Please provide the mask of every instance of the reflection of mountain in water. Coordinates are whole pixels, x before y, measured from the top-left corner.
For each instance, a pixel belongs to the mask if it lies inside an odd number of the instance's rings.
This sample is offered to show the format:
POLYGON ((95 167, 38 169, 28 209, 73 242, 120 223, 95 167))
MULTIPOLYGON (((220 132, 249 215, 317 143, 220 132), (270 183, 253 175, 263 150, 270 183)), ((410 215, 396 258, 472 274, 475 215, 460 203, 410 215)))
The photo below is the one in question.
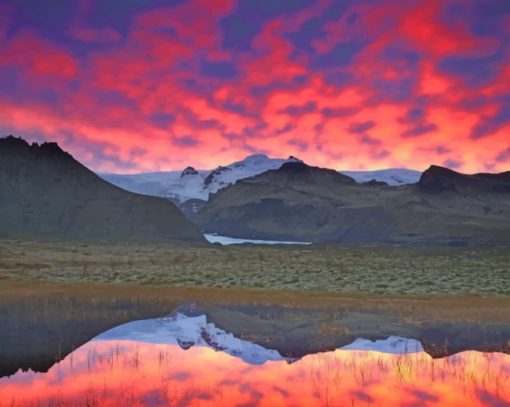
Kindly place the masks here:
POLYGON ((446 358, 435 359, 423 351, 410 351, 408 347, 418 343, 401 338, 392 338, 376 342, 358 341, 343 349, 305 356, 291 364, 279 357, 277 352, 236 338, 206 321, 204 316, 187 316, 177 314, 171 317, 128 323, 102 334, 73 352, 46 373, 20 372, 11 377, 0 379, 1 402, 13 407, 34 405, 49 406, 165 406, 169 405, 186 406, 343 406, 347 405, 416 406, 507 406, 510 400, 510 356, 500 353, 463 352, 446 358), (264 358, 278 358, 264 362, 264 358))
POLYGON ((232 332, 235 336, 277 351, 286 358, 300 358, 306 355, 342 348, 362 338, 371 341, 384 340, 390 337, 415 338, 425 352, 435 358, 445 357, 467 350, 476 350, 488 352, 500 351, 510 354, 510 325, 502 323, 463 321, 443 321, 439 319, 414 320, 415 315, 411 313, 390 311, 382 309, 358 308, 354 306, 335 309, 317 309, 293 308, 274 305, 221 305, 205 303, 183 303, 174 311, 190 316, 207 315, 207 320, 225 331, 232 332))
MULTIPOLYGON (((208 322, 206 315, 188 316, 176 312, 174 315, 164 318, 135 321, 114 328, 93 339, 97 341, 112 340, 123 340, 147 343, 179 345, 184 351, 194 346, 205 346, 240 358, 245 362, 252 364, 261 364, 268 361, 281 360, 291 362, 297 359, 282 356, 279 352, 236 337, 231 333, 225 331, 208 322)), ((354 350, 375 351, 393 354, 405 354, 419 352, 423 352, 423 346, 416 340, 393 336, 383 340, 374 341, 358 338, 352 343, 341 348, 345 350, 354 350)))
POLYGON ((186 350, 193 346, 207 346, 217 351, 221 351, 240 358, 244 361, 251 364, 260 364, 270 360, 280 360, 284 359, 277 351, 265 348, 259 345, 237 338, 232 334, 218 328, 213 323, 208 323, 205 315, 189 317, 179 313, 169 317, 136 321, 121 325, 97 336, 94 340, 127 340, 147 343, 179 345, 182 349, 186 350))
MULTIPOLYGON (((62 300, 45 299, 41 304, 36 299, 29 305, 0 306, 0 377, 13 374, 20 369, 44 372, 75 349, 100 334, 102 339, 111 334, 121 338, 137 333, 132 339, 143 341, 156 341, 166 338, 184 349, 200 345, 218 350, 222 349, 251 363, 262 363, 267 360, 283 359, 291 361, 313 354, 342 348, 348 345, 366 349, 374 349, 370 341, 385 340, 390 337, 414 338, 432 358, 442 358, 467 350, 510 353, 510 324, 505 313, 484 311, 483 302, 475 304, 476 310, 468 303, 463 305, 466 311, 454 319, 442 318, 436 313, 437 307, 427 311, 427 302, 406 304, 401 303, 397 308, 388 308, 377 302, 352 301, 341 306, 321 308, 298 308, 289 306, 267 305, 196 303, 173 303, 167 299, 161 302, 141 302, 134 297, 128 301, 74 299, 67 302, 63 313, 62 300), (176 308, 169 318, 152 319, 151 326, 145 321, 121 325, 134 320, 139 321, 163 315, 170 309, 176 308), (184 319, 179 322, 175 319, 180 313, 184 319), (182 321, 187 321, 188 328, 183 328, 182 321), (358 338, 367 338, 362 344, 358 338)), ((414 350, 414 345, 407 347, 414 350)))

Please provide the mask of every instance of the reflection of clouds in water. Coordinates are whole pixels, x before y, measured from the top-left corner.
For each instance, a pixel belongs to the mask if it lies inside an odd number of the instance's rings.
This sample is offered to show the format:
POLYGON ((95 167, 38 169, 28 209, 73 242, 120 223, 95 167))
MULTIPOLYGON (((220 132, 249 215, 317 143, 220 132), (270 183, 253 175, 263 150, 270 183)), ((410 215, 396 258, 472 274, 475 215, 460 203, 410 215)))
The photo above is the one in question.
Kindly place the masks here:
POLYGON ((31 401, 29 394, 45 402, 61 396, 68 403, 76 402, 94 396, 100 403, 125 401, 127 391, 131 398, 148 405, 156 405, 170 402, 183 405, 199 402, 202 406, 243 404, 266 405, 281 404, 310 405, 354 400, 385 405, 447 405, 464 401, 469 405, 497 405, 494 401, 509 402, 510 396, 505 387, 510 377, 501 375, 504 366, 510 365, 510 357, 503 354, 484 354, 477 352, 467 352, 457 355, 454 364, 448 358, 435 360, 424 353, 395 355, 369 351, 352 351, 342 350, 307 356, 291 365, 283 361, 270 361, 262 365, 248 365, 240 359, 206 347, 193 347, 185 352, 177 345, 140 343, 114 340, 102 341, 98 340, 88 343, 73 353, 73 365, 70 355, 46 374, 20 373, 10 378, 0 379, 0 388, 4 399, 31 401), (468 403, 471 399, 480 399, 478 404, 468 403), (63 379, 59 386, 56 382, 56 378, 63 379))
POLYGON ((465 352, 443 359, 433 359, 423 351, 408 353, 402 345, 406 339, 393 337, 385 341, 357 341, 350 345, 389 347, 392 352, 387 353, 364 349, 351 350, 343 349, 306 356, 292 364, 283 359, 267 360, 262 364, 250 364, 248 359, 227 351, 219 351, 205 342, 196 344, 184 351, 177 342, 176 332, 198 341, 204 327, 221 339, 229 339, 221 345, 233 344, 239 352, 244 349, 253 350, 249 342, 223 335, 218 328, 197 317, 176 318, 162 321, 149 320, 144 328, 157 323, 159 342, 150 337, 152 331, 143 331, 143 320, 130 324, 137 336, 144 334, 147 341, 129 340, 130 323, 108 331, 78 349, 44 374, 26 373, 19 372, 12 377, 0 379, 1 406, 7 400, 8 406, 20 406, 36 402, 42 405, 95 403, 101 405, 199 405, 203 406, 258 405, 332 405, 371 404, 411 406, 421 405, 434 406, 464 405, 475 406, 501 406, 510 404, 510 356, 500 353, 487 354, 473 351, 465 352), (168 330, 162 328, 170 323, 168 330))
POLYGON ((190 379, 192 376, 190 372, 182 371, 181 372, 177 372, 170 375, 168 377, 169 380, 180 382, 184 382, 190 379))
POLYGON ((416 397, 416 401, 419 402, 423 403, 428 402, 438 402, 438 397, 428 392, 420 390, 410 390, 411 394, 416 397))
POLYGON ((351 391, 351 398, 369 403, 371 404, 375 402, 374 398, 367 394, 365 391, 361 390, 351 391))
MULTIPOLYGON (((478 393, 478 398, 480 401, 484 406, 493 407, 507 407, 510 405, 510 401, 507 399, 506 401, 495 395, 490 393, 485 390, 479 390, 478 393)), ((507 383, 507 387, 509 385, 508 381, 507 383)))

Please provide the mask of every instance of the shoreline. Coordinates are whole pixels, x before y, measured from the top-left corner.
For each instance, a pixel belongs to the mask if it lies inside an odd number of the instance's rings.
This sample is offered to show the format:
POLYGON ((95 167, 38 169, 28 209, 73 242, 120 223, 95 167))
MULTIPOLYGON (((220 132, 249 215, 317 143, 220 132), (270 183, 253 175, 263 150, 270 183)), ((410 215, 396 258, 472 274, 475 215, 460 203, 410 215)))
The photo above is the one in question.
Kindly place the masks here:
POLYGON ((154 286, 150 285, 90 283, 85 282, 72 284, 67 283, 15 281, 0 280, 0 306, 15 306, 27 299, 49 302, 72 299, 79 301, 107 301, 151 305, 163 310, 166 302, 169 306, 167 312, 171 312, 172 304, 193 302, 228 305, 248 305, 277 306, 313 310, 336 310, 341 309, 378 310, 412 315, 415 320, 471 321, 500 322, 510 325, 510 297, 503 297, 472 295, 432 295, 426 296, 359 293, 340 293, 242 288, 178 287, 167 285, 154 286))

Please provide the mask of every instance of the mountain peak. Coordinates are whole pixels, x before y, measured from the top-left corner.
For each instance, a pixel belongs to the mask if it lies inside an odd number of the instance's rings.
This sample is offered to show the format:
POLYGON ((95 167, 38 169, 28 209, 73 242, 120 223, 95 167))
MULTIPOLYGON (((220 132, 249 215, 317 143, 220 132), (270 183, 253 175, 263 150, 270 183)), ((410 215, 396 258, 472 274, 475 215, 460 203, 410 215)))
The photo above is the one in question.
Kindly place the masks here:
POLYGON ((270 159, 267 155, 261 153, 257 153, 255 154, 250 155, 246 157, 245 157, 243 161, 247 162, 250 161, 266 161, 270 159))
POLYGON ((29 143, 27 141, 20 137, 16 137, 12 135, 8 135, 8 136, 0 138, 0 146, 3 148, 24 148, 29 147, 29 143))
POLYGON ((0 204, 0 236, 19 237, 43 237, 72 239, 141 240, 190 240, 200 242, 204 240, 199 230, 183 217, 174 204, 165 199, 134 194, 112 185, 99 177, 76 160, 55 143, 30 144, 22 139, 10 136, 0 140, 0 184, 3 194, 0 204))
POLYGON ((220 165, 215 169, 208 174, 204 180, 204 188, 211 184, 219 175, 227 171, 232 171, 232 169, 228 167, 225 167, 220 165))
POLYGON ((199 174, 197 170, 193 167, 192 166, 188 166, 182 171, 180 177, 182 178, 186 176, 190 176, 199 174))
POLYGON ((435 165, 431 165, 422 175, 418 184, 421 189, 428 192, 439 193, 447 191, 453 192, 457 192, 469 190, 475 190, 481 192, 489 192, 506 193, 510 192, 510 177, 507 173, 495 174, 475 174, 471 175, 463 174, 447 168, 435 165))
POLYGON ((285 162, 303 162, 303 161, 291 155, 287 159, 277 158, 271 158, 265 154, 257 153, 258 154, 253 154, 246 157, 242 160, 231 164, 229 167, 234 168, 267 167, 267 169, 276 168, 285 162))
POLYGON ((242 160, 231 164, 229 167, 233 168, 256 167, 264 166, 273 161, 267 155, 263 154, 253 154, 246 157, 242 160))
POLYGON ((68 153, 60 148, 60 146, 55 142, 46 142, 39 144, 34 141, 31 145, 24 139, 20 137, 16 137, 12 135, 9 135, 0 139, 0 154, 14 155, 18 156, 43 158, 51 160, 56 160, 60 162, 66 162, 66 163, 74 161, 73 157, 68 153))
POLYGON ((423 172, 418 183, 421 188, 429 192, 435 192, 437 193, 445 191, 457 191, 455 180, 456 179, 463 177, 463 175, 445 167, 435 165, 431 165, 427 170, 423 172))
POLYGON ((425 173, 429 172, 428 173, 437 175, 450 176, 461 175, 461 174, 449 168, 432 164, 434 165, 430 165, 428 169, 423 172, 425 173))
POLYGON ((293 179, 300 179, 313 177, 317 177, 323 181, 325 176, 328 180, 333 180, 336 182, 340 182, 344 184, 356 184, 356 181, 350 177, 337 172, 337 171, 330 169, 310 166, 301 161, 287 161, 282 164, 279 169, 270 172, 277 174, 283 174, 293 179))
POLYGON ((288 159, 287 157, 287 161, 292 162, 298 162, 303 163, 304 161, 292 155, 289 155, 288 159))
POLYGON ((288 161, 283 163, 279 169, 279 171, 286 172, 303 173, 301 174, 310 173, 312 167, 308 166, 308 165, 301 161, 288 161))

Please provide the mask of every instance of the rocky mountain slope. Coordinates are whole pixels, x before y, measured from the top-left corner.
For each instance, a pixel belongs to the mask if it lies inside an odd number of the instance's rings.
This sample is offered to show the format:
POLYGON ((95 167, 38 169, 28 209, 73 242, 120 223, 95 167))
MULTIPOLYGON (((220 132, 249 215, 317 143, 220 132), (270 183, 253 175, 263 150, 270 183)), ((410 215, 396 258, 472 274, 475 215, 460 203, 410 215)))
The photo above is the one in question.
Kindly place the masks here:
POLYGON ((22 139, 10 136, 0 140, 0 238, 34 237, 94 239, 151 240, 170 239, 203 242, 203 236, 197 228, 184 218, 174 204, 164 199, 140 195, 125 191, 106 182, 78 162, 55 143, 34 144, 30 145, 22 139))
POLYGON ((227 236, 260 239, 348 243, 425 243, 457 245, 510 242, 510 181, 508 173, 465 175, 441 167, 433 166, 423 173, 418 183, 395 188, 379 182, 357 183, 354 179, 330 170, 307 166, 302 163, 288 163, 276 170, 271 170, 253 177, 245 179, 212 195, 209 201, 193 217, 206 233, 216 233, 227 236))

